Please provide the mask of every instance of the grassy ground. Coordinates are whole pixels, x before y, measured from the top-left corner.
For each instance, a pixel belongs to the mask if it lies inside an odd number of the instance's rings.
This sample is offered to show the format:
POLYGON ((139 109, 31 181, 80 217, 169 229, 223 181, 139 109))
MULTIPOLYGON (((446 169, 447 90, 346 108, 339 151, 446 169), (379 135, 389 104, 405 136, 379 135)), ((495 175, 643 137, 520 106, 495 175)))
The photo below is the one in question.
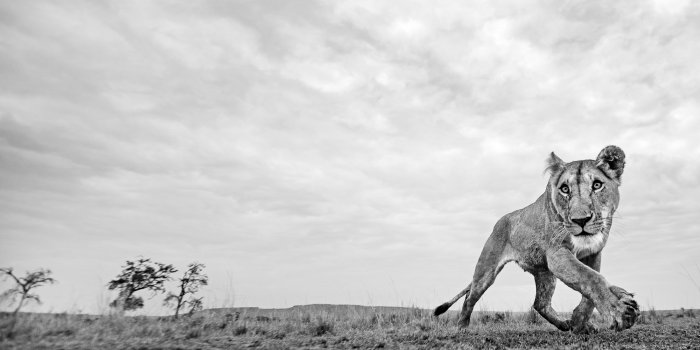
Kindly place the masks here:
POLYGON ((272 349, 305 348, 375 349, 384 348, 426 349, 441 348, 474 349, 700 349, 700 314, 696 311, 646 311, 632 329, 618 333, 606 330, 593 335, 576 335, 566 332, 560 332, 533 313, 497 313, 483 312, 474 315, 471 327, 467 331, 456 328, 456 313, 452 312, 438 319, 431 316, 429 310, 415 309, 319 306, 282 310, 228 309, 206 311, 177 319, 169 317, 125 317, 59 314, 20 314, 16 320, 8 314, 0 314, 0 349, 222 349, 255 348, 272 349))

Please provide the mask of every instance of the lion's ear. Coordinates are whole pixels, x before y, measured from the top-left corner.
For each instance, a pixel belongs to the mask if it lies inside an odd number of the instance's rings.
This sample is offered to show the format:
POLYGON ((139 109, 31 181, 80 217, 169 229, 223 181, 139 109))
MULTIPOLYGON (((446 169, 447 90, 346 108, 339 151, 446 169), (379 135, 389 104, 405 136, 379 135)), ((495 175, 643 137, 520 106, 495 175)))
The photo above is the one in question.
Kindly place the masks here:
POLYGON ((547 168, 546 166, 545 172, 550 174, 550 175, 554 174, 558 172, 564 168, 565 162, 560 158, 553 152, 552 151, 547 159, 547 168))
POLYGON ((621 148, 611 145, 604 148, 598 155, 596 161, 596 166, 609 177, 619 182, 625 166, 625 154, 621 148))

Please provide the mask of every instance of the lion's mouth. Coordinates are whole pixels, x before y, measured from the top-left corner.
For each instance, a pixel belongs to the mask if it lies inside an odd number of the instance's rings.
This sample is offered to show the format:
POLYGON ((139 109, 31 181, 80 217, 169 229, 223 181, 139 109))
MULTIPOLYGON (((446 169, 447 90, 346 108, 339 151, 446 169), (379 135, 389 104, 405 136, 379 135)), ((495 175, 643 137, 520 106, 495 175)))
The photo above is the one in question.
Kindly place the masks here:
POLYGON ((582 232, 576 235, 577 236, 592 236, 596 234, 597 233, 593 233, 585 231, 580 231, 582 232))

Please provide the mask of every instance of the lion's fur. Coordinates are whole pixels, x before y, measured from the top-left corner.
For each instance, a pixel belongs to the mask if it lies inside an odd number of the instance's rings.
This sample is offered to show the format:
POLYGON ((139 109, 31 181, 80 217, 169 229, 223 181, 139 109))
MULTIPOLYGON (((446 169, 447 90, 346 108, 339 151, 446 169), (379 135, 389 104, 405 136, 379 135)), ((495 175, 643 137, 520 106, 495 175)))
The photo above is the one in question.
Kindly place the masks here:
POLYGON ((443 313, 462 296, 466 296, 460 319, 461 326, 467 326, 474 305, 492 283, 505 264, 515 260, 522 268, 535 276, 537 294, 534 307, 543 317, 560 329, 587 332, 594 328, 587 321, 595 305, 618 331, 632 326, 639 311, 631 295, 618 287, 610 285, 599 273, 601 253, 607 241, 614 213, 619 204, 619 187, 625 163, 624 151, 615 146, 608 146, 601 151, 595 160, 583 160, 566 163, 553 153, 548 156, 546 170, 550 175, 547 187, 542 195, 532 204, 503 216, 496 224, 479 257, 472 282, 454 298, 435 309, 435 316, 443 313), (551 298, 554 291, 556 278, 582 294, 582 301, 575 310, 571 320, 562 320, 551 307, 551 298))

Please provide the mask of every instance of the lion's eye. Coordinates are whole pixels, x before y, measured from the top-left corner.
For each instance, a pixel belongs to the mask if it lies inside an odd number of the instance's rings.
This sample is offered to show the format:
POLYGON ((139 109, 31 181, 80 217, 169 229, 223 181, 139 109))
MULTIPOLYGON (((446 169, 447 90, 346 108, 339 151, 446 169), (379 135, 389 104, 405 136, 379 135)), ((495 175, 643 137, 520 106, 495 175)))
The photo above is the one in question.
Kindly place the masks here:
POLYGON ((568 194, 570 189, 569 190, 569 186, 565 184, 562 184, 559 189, 560 189, 561 192, 565 194, 568 194))
POLYGON ((603 184, 601 181, 597 180, 595 180, 592 185, 593 190, 597 190, 602 188, 603 184))

